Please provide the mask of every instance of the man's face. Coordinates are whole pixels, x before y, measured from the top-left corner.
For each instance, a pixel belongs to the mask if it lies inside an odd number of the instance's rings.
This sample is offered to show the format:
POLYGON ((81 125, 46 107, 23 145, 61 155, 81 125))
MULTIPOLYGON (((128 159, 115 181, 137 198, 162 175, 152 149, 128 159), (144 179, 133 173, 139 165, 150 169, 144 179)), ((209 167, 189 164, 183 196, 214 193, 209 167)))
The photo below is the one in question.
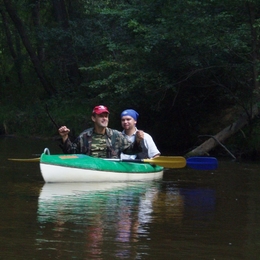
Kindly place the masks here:
POLYGON ((92 118, 92 119, 96 126, 100 127, 104 127, 104 128, 108 126, 109 118, 109 114, 105 112, 104 113, 98 114, 93 115, 92 118))
POLYGON ((134 128, 136 124, 136 121, 130 116, 123 116, 121 119, 121 123, 122 127, 126 130, 134 128))

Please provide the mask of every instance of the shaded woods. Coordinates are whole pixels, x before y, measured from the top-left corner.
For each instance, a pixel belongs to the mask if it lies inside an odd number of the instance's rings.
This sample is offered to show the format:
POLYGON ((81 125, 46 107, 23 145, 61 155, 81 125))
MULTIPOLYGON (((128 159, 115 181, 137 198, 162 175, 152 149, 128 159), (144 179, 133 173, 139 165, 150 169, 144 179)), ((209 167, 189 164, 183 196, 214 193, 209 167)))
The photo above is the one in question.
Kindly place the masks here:
MULTIPOLYGON (((139 112, 140 116, 137 127, 151 133, 163 154, 185 154, 203 144, 206 139, 197 138, 203 135, 222 136, 222 140, 236 156, 247 156, 257 158, 260 147, 259 113, 252 107, 258 107, 259 99, 259 62, 260 8, 257 1, 232 0, 221 3, 217 0, 207 1, 185 1, 147 0, 142 1, 134 0, 127 1, 55 0, 50 1, 38 0, 0 0, 1 27, 0 56, 1 69, 0 78, 0 130, 2 134, 12 134, 28 136, 41 136, 56 137, 56 129, 46 112, 46 104, 57 125, 66 124, 72 128, 76 135, 84 128, 91 125, 90 116, 92 107, 98 104, 105 104, 111 109, 110 126, 121 130, 119 113, 124 109, 133 108, 139 112), (236 131, 228 132, 224 137, 222 131, 239 120, 242 115, 244 122, 236 131)), ((222 147, 212 144, 201 152, 228 154, 222 147)))

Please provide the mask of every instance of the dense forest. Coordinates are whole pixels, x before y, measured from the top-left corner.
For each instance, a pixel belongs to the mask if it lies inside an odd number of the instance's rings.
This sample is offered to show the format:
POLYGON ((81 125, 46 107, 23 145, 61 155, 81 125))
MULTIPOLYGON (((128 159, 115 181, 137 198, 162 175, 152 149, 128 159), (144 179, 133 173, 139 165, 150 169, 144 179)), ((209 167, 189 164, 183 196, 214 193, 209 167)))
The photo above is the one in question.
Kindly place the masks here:
MULTIPOLYGON (((260 152, 259 90, 260 12, 259 0, 211 0, 205 1, 187 0, 21 0, 0 0, 0 35, 0 70, 0 131, 2 135, 57 137, 57 125, 68 125, 76 136, 85 128, 92 126, 90 117, 93 106, 101 104, 106 105, 111 110, 109 127, 121 130, 120 114, 123 109, 132 108, 138 111, 140 115, 137 127, 151 134, 162 152, 185 153, 201 144, 227 127, 231 128, 235 122, 237 128, 226 136, 223 141, 230 151, 238 156, 246 155, 255 156, 260 152), (237 123, 242 114, 243 124, 237 123)), ((227 152, 219 145, 215 150, 221 153, 227 152)))

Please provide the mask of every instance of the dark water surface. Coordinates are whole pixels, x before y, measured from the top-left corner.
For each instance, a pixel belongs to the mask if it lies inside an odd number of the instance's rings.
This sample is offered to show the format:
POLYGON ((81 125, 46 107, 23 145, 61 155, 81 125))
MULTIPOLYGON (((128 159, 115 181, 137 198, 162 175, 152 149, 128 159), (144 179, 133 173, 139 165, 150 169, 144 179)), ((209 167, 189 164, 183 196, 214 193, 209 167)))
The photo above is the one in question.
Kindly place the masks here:
POLYGON ((47 146, 53 154, 62 152, 54 141, 28 140, 9 138, 0 138, 0 188, 0 202, 1 206, 0 223, 0 243, 1 247, 0 259, 145 259, 188 259, 203 260, 260 259, 260 168, 258 163, 236 163, 229 160, 219 162, 219 169, 212 171, 199 171, 186 168, 165 170, 163 179, 155 182, 80 184, 44 184, 40 172, 38 163, 8 161, 7 158, 31 158, 40 154, 47 146))

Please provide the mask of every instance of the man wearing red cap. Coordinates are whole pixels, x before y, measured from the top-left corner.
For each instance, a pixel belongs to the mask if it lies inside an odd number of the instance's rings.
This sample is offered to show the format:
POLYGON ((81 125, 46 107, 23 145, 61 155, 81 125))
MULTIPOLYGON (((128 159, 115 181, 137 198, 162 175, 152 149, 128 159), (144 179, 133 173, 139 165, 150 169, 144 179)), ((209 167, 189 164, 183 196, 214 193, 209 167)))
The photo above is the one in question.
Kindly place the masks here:
POLYGON ((94 107, 91 118, 94 123, 94 127, 84 130, 77 138, 74 143, 70 140, 68 135, 70 131, 66 126, 62 126, 58 130, 63 142, 62 148, 64 153, 71 154, 81 153, 89 155, 94 157, 105 158, 120 158, 120 155, 122 152, 126 154, 136 154, 142 151, 140 143, 144 137, 142 131, 136 134, 136 139, 134 143, 130 141, 120 132, 116 130, 108 128, 109 116, 109 112, 108 108, 102 105, 94 107))

